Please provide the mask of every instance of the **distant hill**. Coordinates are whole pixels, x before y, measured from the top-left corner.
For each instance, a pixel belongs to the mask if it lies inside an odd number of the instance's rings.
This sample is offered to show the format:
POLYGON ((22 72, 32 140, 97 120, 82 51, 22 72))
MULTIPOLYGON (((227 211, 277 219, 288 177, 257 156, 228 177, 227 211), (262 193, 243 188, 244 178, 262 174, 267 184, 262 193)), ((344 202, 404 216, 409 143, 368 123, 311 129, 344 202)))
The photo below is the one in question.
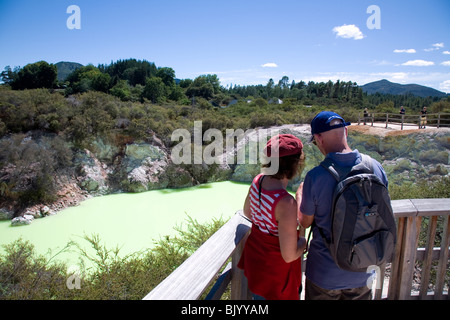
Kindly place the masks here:
POLYGON ((366 84, 361 87, 363 91, 369 94, 373 94, 377 93, 386 94, 401 95, 412 94, 416 96, 423 97, 430 97, 428 96, 437 97, 445 97, 447 94, 432 88, 420 85, 414 84, 408 84, 404 85, 396 83, 393 83, 387 80, 383 79, 383 80, 373 82, 366 84))
POLYGON ((61 61, 61 62, 56 63, 57 71, 57 80, 60 81, 64 81, 70 73, 71 73, 75 70, 83 66, 82 64, 73 62, 65 62, 61 61))

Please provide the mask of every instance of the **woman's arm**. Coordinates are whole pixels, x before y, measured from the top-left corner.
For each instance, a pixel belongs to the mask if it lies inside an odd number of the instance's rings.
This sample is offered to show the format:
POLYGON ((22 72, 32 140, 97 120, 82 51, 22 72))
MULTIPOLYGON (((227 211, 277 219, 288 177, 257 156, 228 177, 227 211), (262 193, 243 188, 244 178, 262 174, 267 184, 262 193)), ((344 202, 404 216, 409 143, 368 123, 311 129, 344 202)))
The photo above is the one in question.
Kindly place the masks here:
POLYGON ((246 198, 244 203, 243 212, 246 217, 251 220, 250 203, 250 191, 249 191, 246 198))
POLYGON ((306 245, 306 240, 302 237, 298 238, 297 227, 297 202, 292 196, 286 196, 278 202, 275 212, 276 218, 278 222, 278 228, 281 254, 284 260, 288 263, 297 260, 301 256, 306 245))

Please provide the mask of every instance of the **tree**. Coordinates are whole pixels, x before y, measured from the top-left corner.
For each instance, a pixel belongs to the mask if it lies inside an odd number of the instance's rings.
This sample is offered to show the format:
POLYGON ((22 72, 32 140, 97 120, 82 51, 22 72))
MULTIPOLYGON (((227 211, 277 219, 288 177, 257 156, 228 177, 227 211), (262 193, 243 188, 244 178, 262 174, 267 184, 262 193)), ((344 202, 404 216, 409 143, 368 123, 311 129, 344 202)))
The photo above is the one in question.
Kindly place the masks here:
POLYGON ((112 80, 112 85, 114 85, 120 80, 127 80, 130 85, 133 86, 140 85, 144 86, 146 82, 146 78, 155 76, 157 71, 155 64, 145 60, 127 59, 125 60, 120 60, 113 62, 109 65, 105 65, 101 64, 98 67, 101 72, 106 73, 110 75, 112 80))
POLYGON ((375 112, 388 113, 396 113, 397 110, 394 107, 394 103, 391 101, 387 101, 380 104, 376 107, 375 112))
POLYGON ((130 86, 128 84, 126 80, 119 80, 110 90, 109 92, 113 95, 119 98, 123 101, 127 101, 130 100, 131 94, 130 86))
POLYGON ((278 86, 279 86, 283 89, 289 89, 289 77, 285 76, 283 76, 281 80, 279 80, 278 86))
MULTIPOLYGON (((13 81, 11 83, 11 87, 18 90, 25 89, 48 88, 52 88, 55 86, 57 77, 57 69, 55 65, 48 63, 44 61, 40 61, 35 63, 29 64, 24 67, 17 72, 17 76, 13 77, 13 81)), ((5 72, 7 77, 12 76, 11 70, 5 72)), ((2 75, 3 78, 3 72, 2 75)))
POLYGON ((9 85, 14 82, 17 77, 18 70, 16 70, 12 71, 10 66, 6 66, 4 70, 0 75, 3 82, 8 85, 9 83, 9 85))
POLYGON ((182 88, 188 88, 193 82, 193 80, 189 79, 182 79, 181 81, 180 79, 179 86, 182 88))
POLYGON ((95 75, 92 80, 92 89, 96 91, 107 92, 109 91, 111 79, 110 76, 107 74, 101 73, 95 75))
POLYGON ((102 73, 99 68, 97 68, 92 65, 84 66, 77 69, 68 76, 67 81, 69 81, 69 85, 66 93, 71 94, 81 92, 86 92, 92 90, 97 91, 106 92, 110 89, 111 79, 110 75, 106 73, 102 73))
POLYGON ((156 73, 156 77, 158 77, 162 79, 163 83, 167 86, 173 86, 175 83, 175 71, 171 68, 166 67, 162 67, 161 69, 160 67, 156 73))
POLYGON ((214 94, 218 94, 220 91, 220 82, 218 76, 215 74, 208 74, 205 76, 206 82, 211 84, 213 88, 214 94))
POLYGON ((186 92, 186 95, 191 98, 195 96, 196 97, 202 97, 208 100, 212 98, 216 92, 218 93, 220 89, 219 81, 216 75, 202 75, 196 78, 189 86, 186 92))
POLYGON ((267 97, 271 97, 272 95, 273 90, 275 85, 273 80, 271 77, 266 85, 266 91, 267 97))
POLYGON ((160 102, 164 100, 166 96, 166 89, 164 83, 162 79, 158 77, 154 77, 150 78, 147 78, 145 87, 143 93, 143 97, 148 99, 154 103, 160 102))
POLYGON ((185 100, 186 98, 186 97, 183 90, 180 86, 176 85, 170 88, 170 92, 168 98, 171 100, 175 101, 179 101, 184 98, 185 100))

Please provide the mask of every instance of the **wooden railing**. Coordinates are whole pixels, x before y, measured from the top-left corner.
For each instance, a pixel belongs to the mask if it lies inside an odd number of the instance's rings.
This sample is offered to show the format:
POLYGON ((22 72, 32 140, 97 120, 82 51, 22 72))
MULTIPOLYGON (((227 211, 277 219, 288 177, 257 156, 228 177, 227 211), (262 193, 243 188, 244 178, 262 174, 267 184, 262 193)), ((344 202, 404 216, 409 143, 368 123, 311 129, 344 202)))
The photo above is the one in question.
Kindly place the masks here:
MULTIPOLYGON (((450 199, 410 199, 392 201, 392 205, 397 222, 397 231, 398 239, 395 251, 395 258, 393 262, 376 270, 377 279, 373 286, 374 294, 374 299, 448 299, 448 277, 450 272, 447 267, 449 262, 450 226, 450 199), (445 290, 445 281, 447 281, 447 289, 445 290), (436 240, 441 243, 437 247, 436 240), (426 229, 424 234, 420 229, 426 229)), ((231 300, 244 300, 250 298, 250 293, 247 287, 246 279, 242 271, 236 267, 251 225, 242 215, 240 210, 234 216, 179 267, 148 294, 144 300, 194 300, 199 298, 210 285, 214 285, 205 299, 219 299, 231 281, 231 300), (226 265, 225 269, 220 274, 220 270, 226 265), (231 262, 227 263, 231 256, 231 262)))
MULTIPOLYGON (((391 274, 389 280, 389 290, 387 294, 387 299, 441 299, 449 297, 447 284, 447 293, 444 298, 443 290, 446 277, 448 282, 448 273, 450 234, 450 199, 412 199, 408 200, 398 200, 392 201, 393 210, 398 221, 397 231, 398 241, 396 246, 395 259, 391 265, 391 274), (431 273, 435 274, 434 285, 429 291, 431 273), (411 290, 414 281, 420 286, 415 290, 411 290), (435 247, 435 241, 440 238, 440 247, 435 247), (426 229, 420 238, 422 226, 426 229), (443 229, 438 231, 438 219, 440 219, 439 227, 443 229), (418 247, 421 241, 425 247, 418 247), (437 260, 437 268, 432 266, 437 260), (416 267, 421 265, 421 270, 416 267)), ((377 290, 375 299, 381 298, 381 290, 377 290)), ((385 281, 382 276, 381 284, 385 281)), ((381 270, 383 276, 385 270, 381 270)))
POLYGON ((385 123, 385 126, 387 129, 389 124, 401 125, 401 131, 405 127, 416 127, 420 129, 423 126, 434 127, 438 128, 443 127, 450 127, 450 113, 435 113, 427 114, 423 119, 421 114, 410 115, 408 114, 380 113, 370 113, 369 116, 364 117, 364 114, 359 114, 358 121, 358 125, 363 124, 371 125, 372 126, 376 123, 385 123))

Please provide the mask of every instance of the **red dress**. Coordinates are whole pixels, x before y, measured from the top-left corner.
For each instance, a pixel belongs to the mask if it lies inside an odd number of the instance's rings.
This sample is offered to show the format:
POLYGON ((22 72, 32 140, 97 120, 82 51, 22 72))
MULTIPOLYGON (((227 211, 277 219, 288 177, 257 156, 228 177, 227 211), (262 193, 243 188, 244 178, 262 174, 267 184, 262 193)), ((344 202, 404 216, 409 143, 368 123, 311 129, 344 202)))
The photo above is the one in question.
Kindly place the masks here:
POLYGON ((286 263, 281 255, 278 233, 278 225, 275 218, 275 208, 278 201, 288 194, 284 189, 268 191, 263 189, 261 191, 261 205, 259 202, 259 180, 263 175, 259 175, 253 180, 250 190, 250 207, 253 225, 251 232, 246 242, 238 267, 244 270, 244 273, 247 278, 250 291, 269 300, 299 300, 299 289, 301 285, 301 257, 290 263, 286 263))

